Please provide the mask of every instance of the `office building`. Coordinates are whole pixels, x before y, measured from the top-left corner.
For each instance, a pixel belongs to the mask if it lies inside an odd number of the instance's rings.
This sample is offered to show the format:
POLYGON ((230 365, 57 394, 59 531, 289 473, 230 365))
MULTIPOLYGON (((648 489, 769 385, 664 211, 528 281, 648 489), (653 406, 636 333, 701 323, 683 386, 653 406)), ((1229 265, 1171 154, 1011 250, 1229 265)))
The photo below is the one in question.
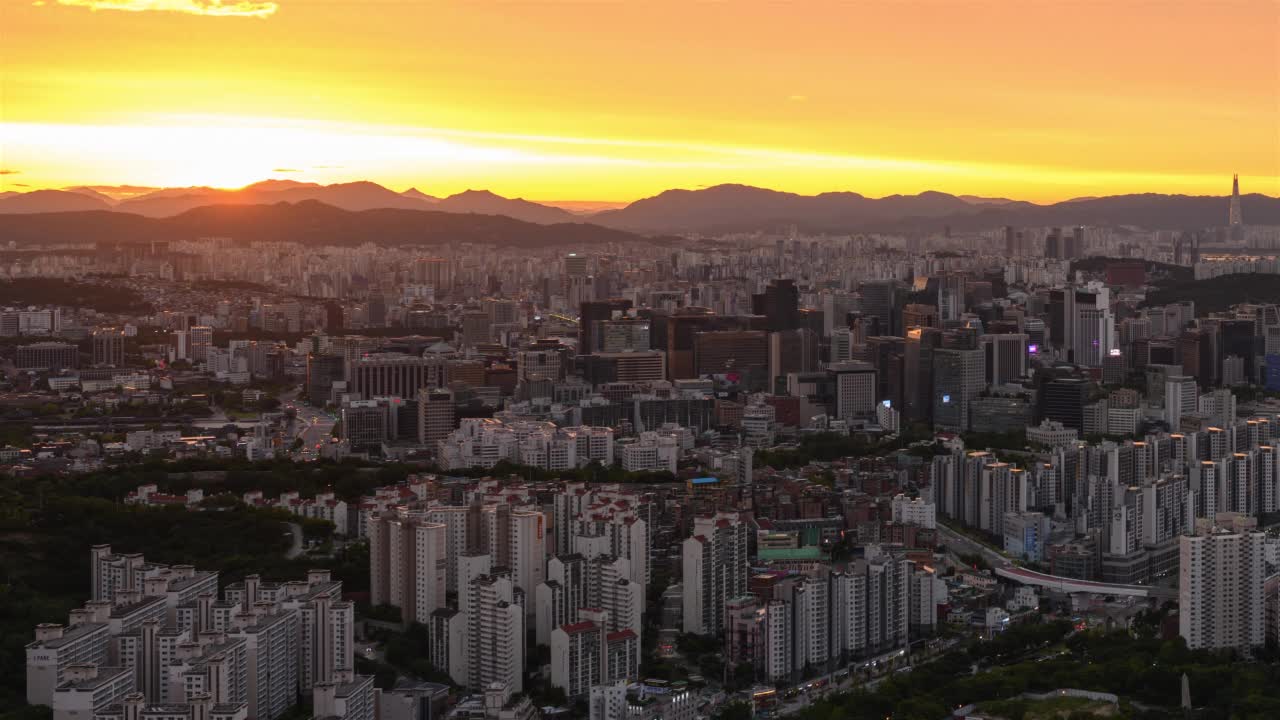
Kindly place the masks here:
POLYGON ((424 388, 418 392, 418 444, 431 448, 438 442, 448 437, 455 427, 455 405, 453 392, 447 389, 430 389, 424 388))
POLYGON ((40 342, 31 344, 18 346, 16 350, 15 361, 15 367, 19 370, 33 370, 55 372, 79 367, 79 352, 77 346, 69 343, 55 342, 40 342))
POLYGON ((767 320, 767 329, 772 332, 777 332, 799 328, 799 292, 793 279, 778 279, 769 283, 764 292, 752 296, 752 314, 765 316, 767 320))
POLYGON ((726 330, 696 333, 693 337, 693 353, 695 373, 700 376, 731 374, 741 376, 757 375, 760 389, 766 388, 769 360, 769 349, 768 332, 753 330, 726 330))
POLYGON ((125 366, 125 336, 124 331, 118 328, 99 328, 92 333, 92 354, 94 366, 122 368, 125 366))
POLYGON ((580 355, 587 355, 602 349, 612 352, 627 350, 649 350, 648 322, 641 320, 619 320, 609 330, 601 331, 601 325, 613 320, 616 315, 624 315, 632 306, 632 301, 624 299, 615 298, 601 301, 590 300, 582 302, 579 306, 579 338, 578 351, 580 355), (639 344, 641 335, 643 335, 643 344, 639 344))
POLYGON ((1023 333, 988 335, 982 336, 982 343, 986 356, 986 382, 990 385, 1001 385, 1009 383, 1026 375, 1028 367, 1028 336, 1023 333))
POLYGON ((1038 400, 1040 417, 1045 420, 1056 421, 1066 427, 1083 430, 1084 408, 1089 398, 1090 384, 1087 379, 1078 377, 1060 377, 1047 380, 1040 386, 1038 400))
POLYGON ((981 348, 960 346, 950 347, 945 345, 932 351, 933 361, 933 423, 935 427, 951 430, 966 431, 970 426, 970 403, 985 389, 985 354, 981 348))
POLYGON ((348 391, 365 400, 377 397, 395 397, 409 399, 416 398, 422 388, 440 388, 447 384, 447 364, 441 360, 399 353, 367 353, 356 358, 348 364, 348 391))
POLYGON ((305 384, 309 401, 314 405, 321 407, 334 402, 333 391, 333 383, 342 381, 345 376, 343 356, 335 354, 318 354, 312 351, 307 357, 306 377, 305 384))
POLYGON ((197 325, 189 328, 188 333, 190 358, 193 363, 200 363, 207 362, 210 350, 213 346, 213 327, 197 325))
POLYGON ((391 416, 393 409, 390 404, 377 400, 361 400, 345 403, 340 411, 342 437, 354 448, 366 449, 376 447, 393 438, 397 420, 391 416))
POLYGON ((830 372, 835 376, 835 417, 847 421, 868 420, 875 417, 877 395, 877 373, 875 368, 868 363, 851 362, 831 366, 830 372))

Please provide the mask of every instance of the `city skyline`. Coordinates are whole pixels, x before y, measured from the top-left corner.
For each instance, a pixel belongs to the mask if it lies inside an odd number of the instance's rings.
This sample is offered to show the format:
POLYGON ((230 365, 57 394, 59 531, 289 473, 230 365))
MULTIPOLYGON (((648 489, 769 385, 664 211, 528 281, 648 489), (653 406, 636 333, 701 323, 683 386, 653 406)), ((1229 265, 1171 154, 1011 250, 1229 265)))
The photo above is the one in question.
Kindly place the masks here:
POLYGON ((671 188, 741 183, 806 194, 847 189, 876 197, 932 190, 1042 202, 1135 192, 1221 195, 1222 177, 1238 172, 1247 192, 1280 195, 1276 107, 1274 5, 1097 7, 1036 6, 1011 15, 997 6, 969 5, 818 7, 802 15, 770 7, 581 7, 379 6, 378 12, 357 13, 303 0, 282 3, 121 0, 63 0, 5 7, 5 24, 14 29, 4 82, 0 191, 103 184, 238 187, 269 177, 323 183, 367 180, 442 196, 473 188, 542 201, 632 201, 671 188), (1045 28, 1072 42, 1055 45, 1045 28), (1204 34, 1206 25, 1231 31, 1204 34))
POLYGON ((0 720, 925 720, 1069 718, 1240 720, 1280 717, 1280 156, 1280 2, 923 0, 673 1, 0 0, 0 720))

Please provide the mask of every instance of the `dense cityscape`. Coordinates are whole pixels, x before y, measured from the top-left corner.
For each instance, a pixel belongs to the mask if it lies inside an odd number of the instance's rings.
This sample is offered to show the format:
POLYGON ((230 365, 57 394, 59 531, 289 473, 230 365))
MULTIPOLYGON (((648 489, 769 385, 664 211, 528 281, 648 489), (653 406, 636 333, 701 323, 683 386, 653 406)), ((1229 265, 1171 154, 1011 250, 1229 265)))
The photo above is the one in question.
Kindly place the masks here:
POLYGON ((4 0, 0 10, 0 720, 1280 720, 1280 1, 1072 0, 736 0, 732 2, 509 0, 4 0))
POLYGON ((587 718, 603 720, 716 717, 1032 717, 1037 706, 1106 717, 1274 717, 1280 598, 1280 296, 1275 287, 1277 226, 1246 226, 1237 182, 1220 206, 1223 224, 1182 232, 1101 225, 812 235, 796 230, 665 236, 629 243, 314 246, 213 236, 169 241, 8 244, 1 314, 5 576, 24 591, 9 598, 12 669, 6 702, 31 706, 13 717, 102 720, 334 718, 364 720, 587 718), (1078 671, 1113 654, 1156 652, 1160 677, 1078 671), (1252 667, 1239 696, 1212 678, 1252 667))

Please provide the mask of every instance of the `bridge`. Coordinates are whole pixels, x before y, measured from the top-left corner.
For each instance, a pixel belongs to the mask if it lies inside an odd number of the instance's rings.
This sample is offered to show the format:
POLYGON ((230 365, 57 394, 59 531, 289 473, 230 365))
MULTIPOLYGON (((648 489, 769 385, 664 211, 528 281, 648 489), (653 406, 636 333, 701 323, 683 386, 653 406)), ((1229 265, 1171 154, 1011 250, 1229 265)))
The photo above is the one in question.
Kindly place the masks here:
POLYGON ((995 568, 994 572, 999 576, 1022 584, 1033 585, 1065 593, 1087 593, 1105 595, 1158 598, 1163 599, 1177 599, 1177 589, 1143 585, 1114 584, 1075 579, 1046 574, 1015 566, 1003 566, 995 568))

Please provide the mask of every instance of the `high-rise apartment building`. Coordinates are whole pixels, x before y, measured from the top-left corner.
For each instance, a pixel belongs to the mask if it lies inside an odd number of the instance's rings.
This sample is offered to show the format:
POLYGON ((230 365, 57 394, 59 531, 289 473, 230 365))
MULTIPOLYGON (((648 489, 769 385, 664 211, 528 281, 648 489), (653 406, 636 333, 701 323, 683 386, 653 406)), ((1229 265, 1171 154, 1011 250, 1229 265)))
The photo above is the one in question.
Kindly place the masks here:
POLYGON ((721 511, 712 516, 695 518, 692 536, 683 542, 683 632, 698 634, 718 634, 724 626, 726 600, 744 595, 747 589, 748 557, 748 527, 735 512, 721 511))
POLYGON ((425 623, 435 610, 444 607, 447 588, 448 527, 429 520, 426 512, 392 510, 370 519, 368 526, 370 561, 370 599, 373 605, 389 605, 400 609, 404 621, 425 623))
POLYGON ((525 657, 525 616, 515 597, 516 588, 509 575, 496 573, 474 577, 461 591, 469 595, 466 625, 467 639, 467 685, 474 689, 486 688, 495 683, 506 686, 511 694, 522 692, 525 657))
POLYGON ((1238 527, 1228 528, 1201 526, 1197 534, 1180 536, 1179 581, 1179 632, 1191 649, 1244 649, 1263 645, 1265 641, 1264 600, 1265 565, 1263 555, 1266 538, 1240 515, 1230 518, 1238 527))
POLYGON ((452 264, 448 259, 436 257, 415 259, 411 266, 411 274, 415 283, 433 287, 438 297, 452 288, 452 264))

